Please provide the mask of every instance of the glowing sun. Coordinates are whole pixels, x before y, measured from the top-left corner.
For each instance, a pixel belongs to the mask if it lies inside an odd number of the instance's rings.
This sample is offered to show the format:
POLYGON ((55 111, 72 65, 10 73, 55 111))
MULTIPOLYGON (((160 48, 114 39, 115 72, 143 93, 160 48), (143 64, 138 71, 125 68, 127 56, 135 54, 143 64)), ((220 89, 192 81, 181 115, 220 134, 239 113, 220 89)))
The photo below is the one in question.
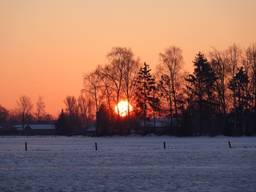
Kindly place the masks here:
POLYGON ((130 113, 131 112, 133 108, 132 107, 128 102, 129 101, 124 100, 122 101, 120 101, 115 107, 115 112, 118 114, 119 111, 119 115, 122 117, 124 117, 128 115, 128 108, 130 113))

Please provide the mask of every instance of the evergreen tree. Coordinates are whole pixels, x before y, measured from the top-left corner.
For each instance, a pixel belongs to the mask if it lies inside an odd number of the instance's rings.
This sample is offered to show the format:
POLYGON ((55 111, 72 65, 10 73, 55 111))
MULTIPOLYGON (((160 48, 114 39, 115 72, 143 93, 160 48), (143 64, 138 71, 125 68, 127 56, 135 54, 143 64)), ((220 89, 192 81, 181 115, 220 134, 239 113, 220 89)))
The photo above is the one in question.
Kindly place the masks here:
POLYGON ((145 130, 146 119, 150 110, 154 112, 155 111, 156 111, 159 105, 159 99, 155 96, 156 90, 156 84, 155 79, 151 74, 151 70, 149 65, 145 63, 144 62, 144 66, 140 68, 137 77, 135 81, 135 90, 137 106, 138 107, 140 116, 143 118, 143 126, 145 130))
POLYGON ((240 135, 245 133, 244 129, 243 120, 245 116, 246 113, 250 108, 251 95, 248 94, 249 84, 249 78, 247 73, 243 67, 240 67, 234 77, 230 80, 229 84, 229 88, 232 92, 234 96, 235 102, 233 102, 237 105, 233 106, 233 108, 234 120, 233 118, 234 126, 235 131, 234 129, 235 134, 239 134, 240 135))
POLYGON ((216 109, 215 102, 215 88, 216 76, 210 65, 207 60, 203 54, 199 52, 196 57, 194 61, 194 72, 187 77, 186 80, 188 82, 187 89, 189 96, 189 104, 188 102, 189 108, 193 109, 197 117, 199 125, 198 124, 199 130, 197 130, 197 131, 199 135, 205 134, 205 129, 206 127, 202 124, 207 122, 207 128, 208 128, 213 125, 209 124, 209 121, 215 112, 215 107, 216 109))
POLYGON ((67 114, 62 110, 57 120, 56 124, 56 128, 57 134, 63 135, 67 135, 71 134, 70 124, 68 114, 67 114))

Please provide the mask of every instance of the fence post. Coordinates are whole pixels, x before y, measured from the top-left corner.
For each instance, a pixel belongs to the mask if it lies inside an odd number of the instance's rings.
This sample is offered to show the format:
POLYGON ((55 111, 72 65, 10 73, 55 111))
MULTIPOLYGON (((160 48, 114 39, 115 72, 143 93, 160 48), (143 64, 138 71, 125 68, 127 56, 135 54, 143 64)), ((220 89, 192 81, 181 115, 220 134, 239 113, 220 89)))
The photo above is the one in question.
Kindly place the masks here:
POLYGON ((26 152, 28 148, 27 147, 27 142, 25 142, 25 150, 26 152))
POLYGON ((229 148, 232 148, 231 142, 229 140, 228 142, 229 148))
POLYGON ((99 150, 98 149, 97 142, 95 142, 95 151, 99 150))

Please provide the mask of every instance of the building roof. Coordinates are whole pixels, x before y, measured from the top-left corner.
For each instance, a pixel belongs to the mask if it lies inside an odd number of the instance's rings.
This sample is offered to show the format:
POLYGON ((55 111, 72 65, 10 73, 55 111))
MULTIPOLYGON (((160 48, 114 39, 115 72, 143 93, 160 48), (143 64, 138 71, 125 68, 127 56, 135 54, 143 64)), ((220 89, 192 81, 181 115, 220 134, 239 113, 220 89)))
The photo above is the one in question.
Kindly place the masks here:
MULTIPOLYGON (((49 124, 29 124, 29 127, 33 130, 51 130, 55 129, 55 124, 51 124, 47 123, 49 124)), ((18 130, 22 130, 22 126, 21 124, 17 124, 17 125, 12 126, 18 130)))

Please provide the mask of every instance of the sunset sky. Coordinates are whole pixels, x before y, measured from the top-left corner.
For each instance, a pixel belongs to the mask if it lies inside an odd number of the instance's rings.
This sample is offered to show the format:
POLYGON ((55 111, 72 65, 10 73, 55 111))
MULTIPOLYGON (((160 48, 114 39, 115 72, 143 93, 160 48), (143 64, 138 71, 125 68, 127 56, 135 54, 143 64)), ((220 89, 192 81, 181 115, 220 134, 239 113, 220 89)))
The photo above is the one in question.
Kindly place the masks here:
POLYGON ((207 53, 212 47, 223 49, 235 43, 244 48, 256 41, 256 0, 251 0, 0 0, 0 104, 9 109, 14 109, 18 98, 22 95, 30 96, 33 102, 37 101, 38 96, 42 96, 46 104, 46 110, 56 116, 63 106, 63 101, 66 96, 71 95, 78 96, 83 87, 82 80, 84 74, 93 70, 95 66, 106 62, 106 54, 115 46, 128 47, 132 49, 136 57, 140 57, 141 61, 146 61, 153 67, 159 63, 159 53, 169 46, 174 45, 182 48, 185 61, 184 69, 191 70, 193 57, 200 50, 207 53))

